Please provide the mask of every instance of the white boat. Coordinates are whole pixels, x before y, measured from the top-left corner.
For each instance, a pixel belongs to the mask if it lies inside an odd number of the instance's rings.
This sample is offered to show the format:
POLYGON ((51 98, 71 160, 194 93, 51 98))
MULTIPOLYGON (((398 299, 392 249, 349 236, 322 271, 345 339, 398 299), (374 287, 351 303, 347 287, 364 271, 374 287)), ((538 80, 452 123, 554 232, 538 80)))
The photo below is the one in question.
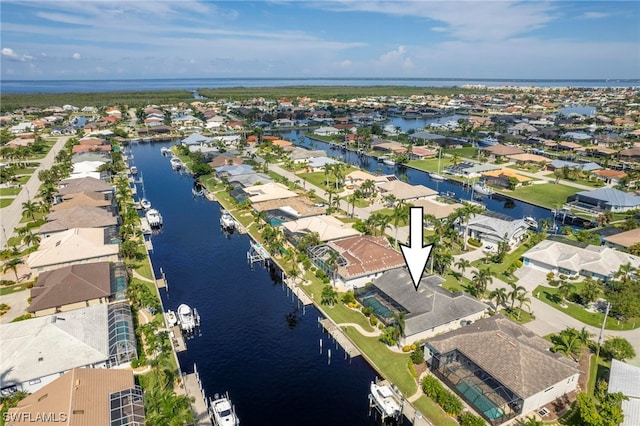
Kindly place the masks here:
POLYGON ((380 386, 373 382, 370 384, 370 397, 375 404, 380 410, 384 417, 389 417, 398 418, 402 412, 398 398, 395 393, 391 390, 389 386, 380 386))
POLYGON ((393 160, 389 158, 383 160, 383 164, 387 165, 388 166, 395 166, 396 164, 397 163, 393 160))
POLYGON ((537 229, 538 227, 538 223, 536 219, 530 216, 525 216, 523 219, 528 226, 533 229, 537 229))
POLYGON ((137 175, 138 171, 137 167, 135 166, 131 166, 130 169, 130 173, 133 175, 137 175))
POLYGON ((477 141, 477 145, 481 147, 489 147, 497 144, 498 143, 498 139, 492 136, 487 136, 487 137, 480 139, 477 141))
POLYGON ((185 304, 181 304, 178 308, 177 313, 177 319, 181 329, 186 332, 192 332, 199 324, 199 316, 196 310, 185 304))
POLYGON ((172 327, 176 325, 177 323, 177 318, 175 312, 171 310, 169 310, 166 314, 166 316, 169 327, 172 327))
POLYGON ((158 228, 162 226, 163 224, 163 220, 161 215, 158 210, 154 209, 150 209, 146 212, 145 216, 149 224, 152 228, 158 228))
POLYGON ((220 220, 220 225, 225 228, 228 229, 234 229, 236 226, 236 222, 232 215, 228 212, 229 211, 224 210, 221 215, 220 220))
POLYGON ((476 193, 483 195, 490 195, 494 194, 494 191, 489 187, 484 184, 478 183, 477 183, 473 185, 473 191, 476 193))
POLYGON ((144 210, 149 210, 151 207, 151 203, 148 199, 144 198, 142 198, 140 202, 141 206, 144 210))
POLYGON ((179 158, 175 157, 172 157, 170 161, 172 169, 174 170, 178 170, 182 168, 183 167, 183 163, 182 162, 179 158))
POLYGON ((235 409, 231 403, 228 393, 220 397, 217 393, 214 397, 216 399, 210 399, 210 405, 209 409, 214 426, 238 426, 240 422, 235 412, 235 409))
POLYGON ((162 155, 165 156, 169 153, 171 152, 170 148, 166 147, 162 147, 161 150, 160 149, 162 155))

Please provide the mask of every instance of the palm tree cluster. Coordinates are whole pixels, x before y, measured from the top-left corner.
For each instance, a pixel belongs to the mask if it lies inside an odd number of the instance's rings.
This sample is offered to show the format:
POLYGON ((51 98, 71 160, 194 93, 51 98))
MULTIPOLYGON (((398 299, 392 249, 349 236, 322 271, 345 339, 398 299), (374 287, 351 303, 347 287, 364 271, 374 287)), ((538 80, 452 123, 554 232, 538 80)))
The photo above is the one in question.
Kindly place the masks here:
POLYGON ((587 347, 593 335, 584 327, 579 331, 574 328, 569 327, 557 334, 551 335, 551 341, 553 345, 551 349, 552 352, 559 352, 571 357, 576 361, 583 348, 587 347))

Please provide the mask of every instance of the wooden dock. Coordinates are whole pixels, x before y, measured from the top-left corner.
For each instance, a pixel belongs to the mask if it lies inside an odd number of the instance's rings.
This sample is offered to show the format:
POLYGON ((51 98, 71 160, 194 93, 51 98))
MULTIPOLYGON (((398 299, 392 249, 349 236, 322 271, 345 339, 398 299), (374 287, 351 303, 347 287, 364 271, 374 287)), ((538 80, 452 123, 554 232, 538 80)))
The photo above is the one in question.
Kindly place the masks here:
POLYGON ((292 279, 288 278, 283 281, 287 286, 300 301, 304 306, 312 305, 313 301, 309 297, 300 287, 293 283, 292 279))
POLYGON ((357 348, 352 342, 344 333, 340 328, 329 319, 319 319, 319 322, 323 327, 345 351, 349 357, 355 357, 360 355, 360 352, 357 348))
POLYGON ((153 250, 153 244, 151 240, 149 239, 150 240, 145 240, 145 246, 148 252, 152 252, 153 250))
POLYGON ((176 353, 185 351, 187 349, 183 334, 179 326, 175 325, 175 326, 171 327, 171 333, 173 346, 176 353))
POLYGON ((156 282, 157 288, 166 288, 166 283, 165 279, 161 278, 162 279, 157 279, 156 282))
POLYGON ((186 392, 189 397, 193 397, 195 401, 191 403, 191 407, 196 419, 194 425, 201 426, 212 426, 212 422, 208 410, 208 406, 201 390, 201 387, 197 377, 197 373, 193 373, 184 375, 184 383, 186 392))

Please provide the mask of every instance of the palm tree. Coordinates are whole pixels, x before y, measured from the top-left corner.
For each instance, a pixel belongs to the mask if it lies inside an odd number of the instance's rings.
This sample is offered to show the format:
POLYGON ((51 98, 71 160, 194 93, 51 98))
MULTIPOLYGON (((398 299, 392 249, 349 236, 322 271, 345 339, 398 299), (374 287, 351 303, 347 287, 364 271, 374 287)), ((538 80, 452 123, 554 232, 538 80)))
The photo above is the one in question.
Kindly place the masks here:
POLYGON ((519 311, 518 312, 517 319, 520 320, 521 310, 522 312, 522 307, 526 305, 530 310, 531 304, 531 298, 527 296, 527 292, 522 292, 524 293, 520 293, 517 295, 518 307, 519 311))
POLYGON ((328 284, 323 287, 321 295, 321 304, 326 305, 333 306, 337 302, 338 298, 338 294, 332 285, 328 284))
POLYGON ((574 286, 571 282, 562 280, 560 283, 557 290, 557 294, 561 297, 561 306, 566 307, 566 303, 565 303, 568 296, 570 295, 574 288, 574 286))
POLYGON ((526 294, 526 288, 515 283, 509 283, 510 286, 512 290, 508 293, 508 296, 511 301, 510 310, 512 312, 515 304, 515 301, 518 300, 519 295, 522 293, 526 294))
POLYGON ((351 207, 351 216, 353 219, 354 215, 355 207, 355 203, 359 198, 358 194, 357 192, 353 192, 353 193, 348 196, 347 197, 348 206, 349 204, 351 207))
POLYGON ((400 200, 394 208, 392 215, 392 221, 395 228, 395 234, 394 236, 396 248, 398 248, 398 243, 397 236, 400 223, 407 220, 409 213, 410 206, 407 204, 405 200, 400 200))
POLYGON ((491 271, 489 267, 485 269, 479 269, 473 272, 472 278, 471 282, 475 293, 479 295, 485 292, 488 284, 493 282, 493 278, 491 275, 491 271))
POLYGON ((466 259, 462 258, 461 258, 453 265, 455 266, 459 269, 461 270, 461 273, 463 276, 466 270, 466 269, 472 266, 470 261, 466 259))
POLYGON ((394 329, 393 336, 394 340, 399 341, 401 337, 405 337, 405 312, 401 312, 393 315, 394 321, 394 329))
POLYGON ((490 300, 495 300, 496 304, 495 311, 496 314, 498 311, 498 307, 503 304, 507 301, 508 297, 506 290, 504 287, 500 287, 490 292, 489 296, 490 300))
POLYGON ((463 235, 463 251, 467 251, 467 242, 468 224, 471 218, 477 214, 481 213, 482 209, 479 206, 471 204, 465 204, 463 207, 459 208, 456 212, 457 217, 461 220, 464 228, 463 235))
POLYGON ((24 260, 20 258, 14 258, 8 261, 3 265, 2 272, 5 273, 11 269, 14 273, 16 278, 16 282, 18 282, 19 278, 17 273, 18 265, 23 264, 24 264, 24 260))
POLYGON ((38 234, 34 234, 31 232, 27 232, 24 236, 22 240, 27 246, 31 246, 32 245, 36 246, 40 243, 41 239, 41 238, 38 234))
POLYGON ((372 179, 368 179, 364 181, 360 187, 361 191, 367 196, 365 197, 370 197, 373 193, 375 189, 375 183, 372 179))
POLYGON ((329 187, 329 177, 332 171, 333 167, 333 165, 331 164, 326 164, 323 166, 323 170, 325 175, 325 186, 328 187, 329 187))
POLYGON ((23 213, 23 214, 27 213, 31 218, 32 221, 35 221, 35 218, 34 213, 38 212, 38 204, 30 200, 27 201, 22 203, 23 213))

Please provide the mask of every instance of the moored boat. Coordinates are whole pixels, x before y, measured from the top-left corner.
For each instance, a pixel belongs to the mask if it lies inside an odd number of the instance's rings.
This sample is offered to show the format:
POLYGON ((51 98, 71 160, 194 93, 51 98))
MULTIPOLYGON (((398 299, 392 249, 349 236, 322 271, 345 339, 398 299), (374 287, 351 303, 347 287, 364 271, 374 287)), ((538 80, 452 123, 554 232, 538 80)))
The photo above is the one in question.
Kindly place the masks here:
POLYGON ((524 222, 532 229, 537 229, 538 227, 538 223, 536 219, 530 216, 527 216, 523 218, 524 222))
POLYGON ((130 170, 131 175, 136 175, 138 174, 138 170, 136 166, 132 166, 131 165, 130 170))
POLYGON ((178 158, 177 157, 173 157, 170 161, 172 169, 175 170, 180 170, 183 166, 183 165, 182 161, 178 158))
POLYGON ((482 183, 477 183, 472 186, 474 192, 483 195, 490 195, 494 194, 494 193, 493 189, 482 183))
POLYGON ((489 147, 497 144, 498 143, 498 139, 492 136, 487 136, 487 137, 480 139, 477 141, 477 145, 481 147, 489 147))
POLYGON ((163 219, 161 215, 158 210, 152 208, 147 211, 145 215, 146 218, 150 227, 154 228, 158 228, 162 226, 163 224, 163 219))
POLYGON ((160 149, 162 155, 165 156, 169 153, 171 152, 170 148, 166 147, 162 147, 161 150, 160 149))
POLYGON ((384 164, 388 166, 395 166, 396 164, 397 163, 393 160, 389 158, 387 158, 383 160, 383 164, 384 164))
POLYGON ((140 202, 141 206, 144 210, 149 210, 151 207, 151 203, 148 199, 144 198, 142 198, 140 202))
POLYGON ((177 318, 175 312, 171 310, 168 310, 166 314, 167 322, 170 328, 176 325, 177 323, 177 318))
POLYGON ((217 393, 210 401, 209 411, 213 422, 215 426, 238 426, 240 423, 227 392, 225 395, 219 396, 217 393))
POLYGON ((396 419, 400 417, 402 410, 398 396, 393 392, 389 386, 379 385, 373 382, 370 384, 370 397, 371 403, 379 409, 384 418, 392 417, 396 419))
POLYGON ((192 332, 199 324, 200 319, 197 311, 186 304, 181 304, 177 310, 177 320, 180 327, 184 332, 192 332))
POLYGON ((428 172, 429 177, 434 180, 441 180, 439 181, 445 180, 445 177, 439 174, 434 172, 430 172, 429 174, 428 172))
POLYGON ((235 229, 236 225, 236 222, 232 215, 227 211, 223 209, 220 219, 220 224, 223 228, 230 229, 235 229))

